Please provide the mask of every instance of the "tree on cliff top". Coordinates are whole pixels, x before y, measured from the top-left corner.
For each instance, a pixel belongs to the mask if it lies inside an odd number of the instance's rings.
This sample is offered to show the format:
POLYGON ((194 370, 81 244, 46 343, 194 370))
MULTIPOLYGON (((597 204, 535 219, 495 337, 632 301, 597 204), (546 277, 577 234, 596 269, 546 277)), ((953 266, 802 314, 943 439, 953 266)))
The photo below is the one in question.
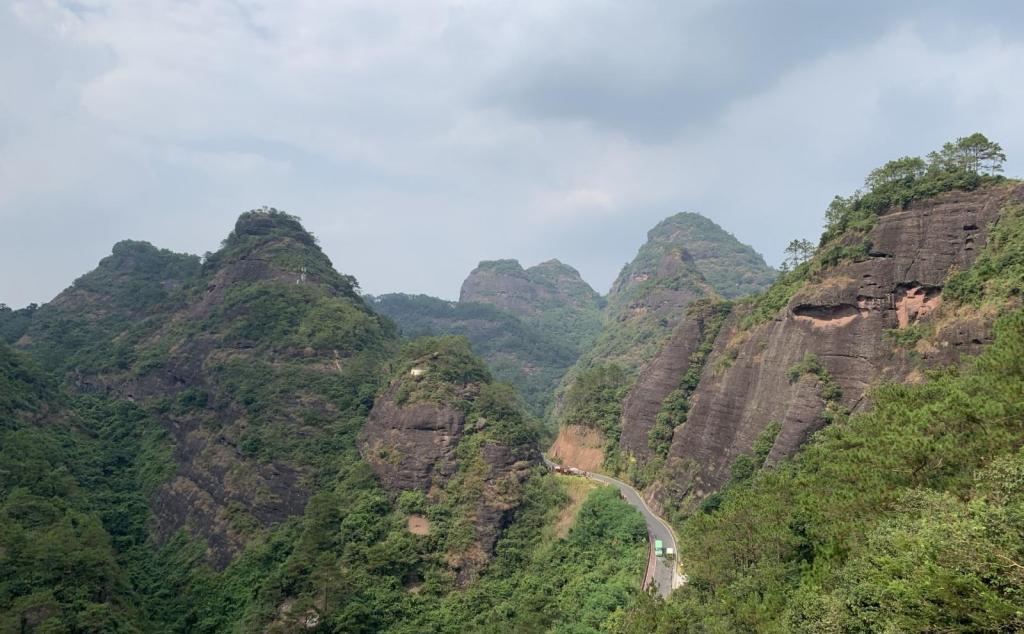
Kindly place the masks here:
POLYGON ((928 160, 931 168, 946 171, 954 171, 961 170, 979 174, 986 173, 990 175, 994 175, 1003 171, 1003 164, 1006 160, 1006 156, 999 144, 989 140, 983 133, 977 132, 965 137, 960 137, 954 142, 946 142, 941 149, 928 154, 928 160))

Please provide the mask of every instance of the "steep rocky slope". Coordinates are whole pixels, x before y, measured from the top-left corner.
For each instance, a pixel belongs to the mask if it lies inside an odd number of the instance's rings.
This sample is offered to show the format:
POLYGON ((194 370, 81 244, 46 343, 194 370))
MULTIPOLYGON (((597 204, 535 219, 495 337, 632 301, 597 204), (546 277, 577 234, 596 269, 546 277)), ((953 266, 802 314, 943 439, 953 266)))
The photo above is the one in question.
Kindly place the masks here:
POLYGON ((420 339, 408 347, 386 390, 378 398, 359 437, 360 453, 373 469, 385 489, 394 497, 410 492, 424 493, 428 503, 450 504, 472 533, 465 543, 452 544, 447 559, 463 584, 472 579, 489 559, 496 542, 522 500, 522 485, 539 463, 536 430, 528 426, 518 406, 518 397, 509 386, 492 383, 487 367, 473 357, 465 338, 420 339))
POLYGON ((145 243, 119 243, 98 268, 42 308, 19 343, 65 377, 77 391, 126 399, 152 409, 171 437, 176 471, 151 497, 157 540, 166 541, 182 528, 206 541, 208 559, 222 568, 258 533, 303 511, 314 481, 331 468, 316 462, 322 452, 315 448, 343 426, 342 420, 367 408, 379 381, 376 369, 394 339, 391 327, 371 312, 356 293, 352 279, 337 273, 306 231, 292 217, 272 210, 243 213, 223 247, 200 267, 198 258, 159 251, 145 243))
MULTIPOLYGON (((672 334, 685 316, 687 307, 701 300, 713 301, 765 288, 775 274, 755 252, 700 214, 682 213, 667 218, 652 229, 634 259, 622 269, 607 297, 601 334, 568 373, 559 389, 560 402, 552 417, 567 434, 579 437, 579 430, 567 426, 582 425, 598 429, 605 437, 604 459, 611 470, 627 468, 622 458, 646 451, 648 433, 662 400, 679 381, 669 378, 661 388, 647 389, 653 384, 648 380, 630 400, 626 410, 631 422, 625 429, 620 421, 623 411, 622 402, 639 375, 664 372, 645 369, 666 345, 674 345, 677 355, 689 356, 700 342, 699 332, 691 342, 671 341, 672 334), (604 401, 602 411, 575 411, 565 404, 604 401), (616 386, 607 383, 612 375, 618 375, 616 386), (599 393, 583 393, 599 385, 599 393), (712 285, 704 272, 711 276, 719 286, 712 285), (620 432, 625 432, 626 439, 620 441, 620 432)), ((563 434, 556 443, 555 457, 564 458, 562 449, 572 447, 571 438, 563 434)), ((685 373, 687 361, 679 360, 680 369, 685 373)))
POLYGON ((555 259, 524 269, 516 259, 481 261, 462 284, 459 301, 489 304, 523 317, 536 319, 541 323, 552 323, 561 316, 572 314, 578 315, 583 322, 574 326, 572 334, 583 339, 588 333, 588 321, 596 323, 596 311, 600 308, 601 300, 599 294, 586 283, 575 269, 555 259))
MULTIPOLYGON (((853 249, 857 255, 821 270, 796 283, 785 306, 766 320, 758 319, 759 304, 739 304, 718 336, 692 396, 690 409, 672 437, 668 460, 661 478, 648 493, 656 501, 688 508, 722 486, 730 479, 730 469, 737 457, 751 454, 758 438, 769 441, 768 466, 793 454, 808 437, 840 412, 865 408, 865 390, 887 379, 917 380, 924 369, 954 362, 962 355, 976 355, 991 339, 991 316, 966 310, 943 311, 942 289, 951 273, 969 268, 986 241, 989 230, 1007 204, 1024 199, 1024 187, 1000 183, 969 191, 955 190, 895 207, 882 214, 866 234, 841 237, 838 248, 853 249)), ((643 393, 655 394, 682 378, 685 356, 699 336, 700 322, 684 321, 634 393, 634 401, 643 393)), ((641 438, 647 417, 628 417, 630 431, 623 436, 641 438)), ((643 454, 634 441, 629 449, 643 454)))

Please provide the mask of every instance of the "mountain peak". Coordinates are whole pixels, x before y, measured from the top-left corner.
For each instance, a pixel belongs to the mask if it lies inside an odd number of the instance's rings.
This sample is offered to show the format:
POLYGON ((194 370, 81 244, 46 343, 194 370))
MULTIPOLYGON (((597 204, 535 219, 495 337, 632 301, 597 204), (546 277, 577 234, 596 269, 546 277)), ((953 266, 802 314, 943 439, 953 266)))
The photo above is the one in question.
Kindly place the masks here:
POLYGON ((289 237, 309 245, 316 245, 316 238, 302 226, 300 218, 274 208, 265 206, 259 209, 250 210, 241 214, 236 222, 233 232, 229 236, 227 241, 238 240, 248 236, 266 236, 289 237))
POLYGON ((571 305, 581 308, 591 308, 597 305, 599 296, 580 276, 577 270, 557 260, 548 260, 525 270, 515 258, 480 262, 463 283, 459 301, 491 304, 520 315, 535 315, 555 305, 571 305))
POLYGON ((665 218, 648 232, 648 243, 641 250, 658 245, 673 245, 685 250, 696 268, 716 291, 724 297, 731 299, 755 293, 765 289, 775 277, 775 272, 753 248, 743 243, 712 220, 696 212, 681 212, 665 218))

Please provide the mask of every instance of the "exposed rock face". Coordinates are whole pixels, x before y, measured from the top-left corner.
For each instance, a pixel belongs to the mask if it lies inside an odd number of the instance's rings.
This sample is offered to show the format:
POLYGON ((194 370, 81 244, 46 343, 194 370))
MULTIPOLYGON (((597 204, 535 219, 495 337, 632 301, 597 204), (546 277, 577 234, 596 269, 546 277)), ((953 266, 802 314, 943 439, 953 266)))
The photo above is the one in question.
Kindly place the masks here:
POLYGON ((455 449, 462 437, 466 413, 456 408, 429 401, 421 401, 402 406, 396 404, 395 397, 400 385, 396 382, 378 399, 360 435, 360 448, 364 460, 370 464, 386 489, 393 492, 416 490, 427 492, 435 485, 443 486, 456 471, 455 449))
POLYGON ((584 311, 596 309, 600 301, 599 295, 583 280, 575 269, 557 260, 550 260, 524 270, 516 259, 483 261, 470 274, 462 285, 459 302, 476 302, 494 305, 518 315, 537 316, 553 307, 563 307, 575 311, 584 311))
POLYGON ((672 337, 662 350, 642 371, 623 403, 622 424, 619 447, 642 460, 649 460, 652 454, 648 441, 648 435, 666 397, 679 386, 680 380, 689 367, 691 358, 703 340, 707 315, 700 313, 685 316, 673 333, 672 337))
MULTIPOLYGON (((699 500, 722 486, 728 480, 730 465, 739 454, 750 452, 755 439, 773 419, 782 425, 766 463, 770 465, 790 455, 814 432, 824 425, 821 382, 809 374, 791 382, 788 370, 813 353, 842 389, 842 404, 853 410, 863 406, 865 391, 872 383, 884 378, 905 379, 915 370, 907 354, 884 337, 884 332, 932 319, 941 301, 941 288, 952 270, 968 268, 985 242, 987 230, 1009 198, 1024 199, 1024 188, 994 186, 971 192, 949 192, 882 215, 867 237, 871 244, 867 260, 843 263, 808 283, 773 320, 745 332, 738 329, 738 316, 731 317, 718 337, 693 398, 688 420, 675 432, 663 478, 647 493, 658 500, 699 500)), ((920 365, 931 366, 955 362, 961 354, 974 354, 991 338, 987 323, 973 319, 940 325, 932 343, 918 353, 920 365)), ((660 386, 686 365, 682 360, 658 359, 656 365, 667 370, 647 378, 653 385, 635 389, 658 394, 660 386)), ((642 436, 643 423, 630 416, 628 437, 642 436)), ((666 349, 665 355, 685 353, 688 348, 681 344, 678 349, 666 349)), ((676 333, 683 342, 687 334, 676 333)))
POLYGON ((479 401, 495 402, 495 390, 481 362, 472 358, 466 340, 443 338, 427 341, 432 350, 404 364, 375 404, 357 440, 360 453, 377 475, 384 489, 394 498, 407 491, 425 492, 429 503, 446 503, 459 518, 472 526, 474 538, 470 546, 448 552, 446 559, 461 585, 470 582, 491 557, 495 544, 522 501, 522 484, 541 460, 535 441, 516 427, 530 424, 515 408, 516 398, 513 391, 501 407, 490 409, 479 401))
MULTIPOLYGON (((646 380, 632 389, 624 406, 625 427, 621 429, 620 448, 642 459, 649 458, 647 436, 664 396, 678 385, 678 374, 686 371, 689 356, 700 337, 700 331, 677 330, 687 308, 697 300, 748 293, 766 288, 775 274, 754 251, 699 214, 683 213, 665 219, 648 232, 647 239, 631 262, 622 269, 610 290, 604 310, 604 327, 593 345, 567 374, 558 392, 563 395, 570 390, 577 376, 595 366, 609 364, 621 366, 630 385, 640 372, 646 375, 646 380), (663 355, 655 368, 645 369, 667 344, 674 347, 674 353, 663 355)), ((559 423, 564 413, 557 401, 551 417, 559 423)))

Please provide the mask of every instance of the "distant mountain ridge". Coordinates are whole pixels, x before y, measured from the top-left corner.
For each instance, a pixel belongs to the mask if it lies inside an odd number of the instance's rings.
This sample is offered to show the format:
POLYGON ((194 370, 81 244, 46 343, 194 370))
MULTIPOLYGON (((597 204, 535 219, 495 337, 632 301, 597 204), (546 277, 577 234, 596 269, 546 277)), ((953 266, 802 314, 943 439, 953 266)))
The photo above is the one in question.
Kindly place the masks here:
POLYGON ((603 300, 580 276, 577 270, 557 260, 550 260, 526 269, 515 259, 482 261, 464 280, 459 302, 452 302, 423 295, 387 294, 369 298, 374 309, 394 320, 405 337, 452 334, 467 336, 475 352, 484 358, 499 380, 515 385, 523 396, 528 409, 537 417, 543 417, 551 403, 551 396, 561 377, 591 342, 600 329, 600 310, 603 300))

